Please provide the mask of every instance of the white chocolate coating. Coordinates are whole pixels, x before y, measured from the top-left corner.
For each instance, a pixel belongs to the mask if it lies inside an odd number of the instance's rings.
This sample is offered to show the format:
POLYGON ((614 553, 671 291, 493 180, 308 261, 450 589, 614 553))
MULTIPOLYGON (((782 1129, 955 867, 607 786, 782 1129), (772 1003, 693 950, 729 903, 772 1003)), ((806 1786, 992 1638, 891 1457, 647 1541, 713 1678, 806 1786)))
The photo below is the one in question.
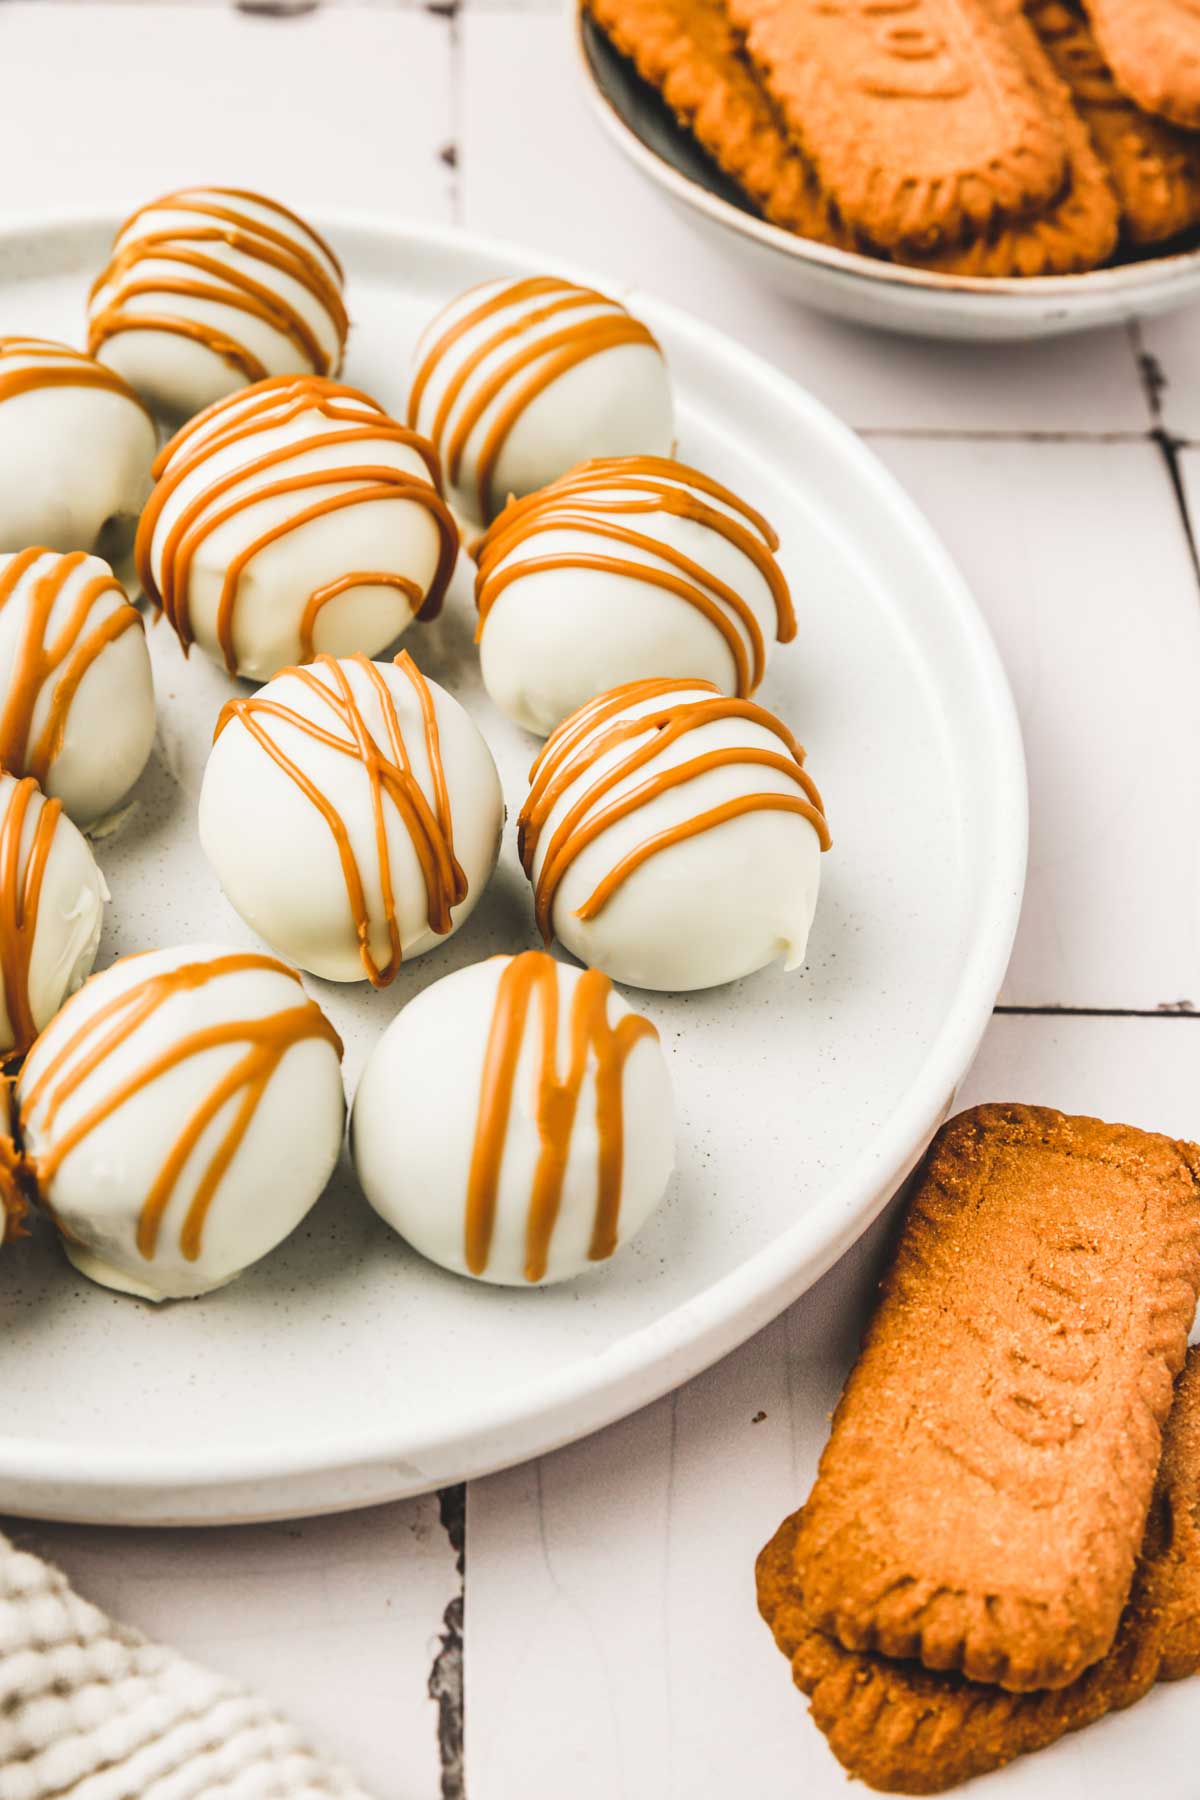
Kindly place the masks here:
POLYGON ((268 197, 230 189, 197 187, 164 196, 131 215, 116 236, 109 264, 98 278, 89 300, 89 351, 124 376, 155 411, 174 421, 185 418, 252 381, 292 373, 337 375, 347 330, 340 265, 327 245, 304 221, 268 197))
POLYGON ((641 683, 598 699, 565 722, 542 749, 521 819, 523 852, 545 925, 580 960, 625 984, 655 990, 684 991, 715 986, 751 973, 782 956, 789 971, 802 964, 818 896, 823 823, 818 796, 794 754, 788 731, 751 702, 727 698, 698 683, 641 683), (781 796, 786 811, 757 806, 709 824, 704 816, 727 805, 739 808, 752 796, 781 796), (692 834, 649 850, 661 835, 702 823, 692 834), (669 786, 670 772, 701 759, 705 765, 669 786), (643 858, 612 887, 613 873, 644 853, 643 858), (589 827, 628 804, 587 842, 589 827), (562 878, 550 881, 553 855, 562 878), (577 916, 599 899, 593 917, 577 916), (567 842, 578 854, 559 855, 567 842))
POLYGON ((16 1092, 24 1148, 37 1174, 39 1190, 64 1232, 64 1248, 80 1271, 104 1285, 152 1300, 196 1296, 225 1284, 273 1248, 298 1225, 325 1186, 339 1154, 345 1110, 337 1042, 293 972, 269 959, 199 944, 123 958, 88 983, 38 1041, 23 1068, 16 1092), (281 1054, 256 1070, 251 1059, 289 1017, 306 1021, 281 1044, 281 1054), (152 1246, 138 1240, 155 1187, 166 1188, 152 1246), (198 1201, 202 1213, 195 1255, 185 1250, 198 1201), (192 1147, 169 1180, 173 1152, 190 1141, 192 1147), (113 1033, 117 1041, 88 1067, 90 1054, 113 1033), (202 1189, 217 1176, 206 1206, 202 1189), (262 1091, 250 1092, 257 1073, 262 1091))
POLYGON ((634 457, 584 464, 529 498, 509 504, 476 549, 482 675, 492 699, 516 724, 542 736, 593 696, 641 678, 686 676, 711 682, 726 694, 749 695, 761 680, 774 640, 788 641, 796 630, 787 585, 773 554, 778 542, 767 522, 734 495, 695 470, 666 459, 634 457))
POLYGON ((92 550, 107 523, 134 519, 148 494, 157 433, 145 409, 121 381, 80 352, 48 340, 0 336, 0 551, 17 551, 34 544, 61 551, 92 550))
POLYGON ((24 1050, 89 974, 96 956, 108 891, 88 842, 54 802, 47 802, 31 779, 0 771, 0 1056, 24 1050), (39 877, 40 850, 49 844, 39 877))
MULTIPOLYGON (((545 1147, 538 1116, 543 1001, 535 993, 524 1019, 512 1096, 506 1116, 494 1218, 484 1267, 472 1270, 467 1257, 467 1209, 480 1120, 481 1086, 501 981, 515 959, 498 956, 453 972, 419 994, 388 1027, 366 1065, 352 1108, 351 1148, 358 1176, 373 1207, 420 1253, 449 1270, 501 1285, 529 1286, 529 1230, 536 1174, 545 1147)), ((632 1238, 660 1202, 674 1167, 673 1108, 669 1076, 658 1038, 646 1035, 632 1046, 620 1078, 622 1161, 615 1248, 632 1238)), ((573 1278, 598 1265, 592 1249, 599 1195, 596 1060, 592 1051, 578 1096, 567 1148, 562 1188, 540 1284, 573 1278)), ((556 1074, 560 1081, 570 1067, 572 1003, 585 973, 571 966, 553 962, 558 992, 556 1074)), ((614 1028, 632 1009, 609 988, 605 1013, 614 1028)))
POLYGON ((199 802, 200 841, 229 900, 247 923, 276 949, 316 975, 335 981, 391 980, 400 961, 432 949, 469 917, 495 866, 504 814, 499 778, 486 742, 459 703, 432 681, 424 684, 406 656, 397 665, 326 659, 303 670, 285 670, 249 700, 232 702, 208 759, 199 802), (435 767, 421 703, 422 686, 430 698, 452 830, 442 830, 435 767), (457 863, 466 888, 457 901, 438 874, 457 863), (254 734, 257 730, 296 768, 295 780, 254 734), (354 904, 344 859, 361 888, 361 907, 354 904), (409 773, 397 761, 394 735, 399 734, 409 773), (340 749, 313 736, 304 724, 332 736, 340 749), (426 820, 428 837, 410 822, 417 812, 426 820), (438 930, 438 895, 448 903, 438 930), (323 803, 318 806, 301 783, 311 784, 323 803), (381 868, 380 825, 388 854, 381 868))
POLYGON ((508 496, 532 493, 587 458, 633 454, 670 455, 674 433, 672 396, 665 360, 652 335, 616 300, 552 277, 489 281, 458 296, 429 325, 415 349, 409 422, 430 437, 441 459, 448 488, 458 508, 471 517, 490 521, 508 496))
POLYGON ((244 390, 192 422, 166 447, 156 467, 157 484, 139 528, 136 560, 147 595, 160 602, 186 647, 192 641, 232 672, 260 682, 317 653, 375 655, 403 632, 418 611, 436 612, 457 551, 457 532, 431 478, 437 464, 427 446, 364 394, 321 379, 297 377, 244 390))
POLYGON ((60 798, 74 822, 87 827, 111 812, 138 780, 153 746, 156 722, 152 672, 141 618, 106 564, 99 557, 30 551, 17 556, 0 554, 0 761, 12 774, 34 774, 47 796, 60 798))

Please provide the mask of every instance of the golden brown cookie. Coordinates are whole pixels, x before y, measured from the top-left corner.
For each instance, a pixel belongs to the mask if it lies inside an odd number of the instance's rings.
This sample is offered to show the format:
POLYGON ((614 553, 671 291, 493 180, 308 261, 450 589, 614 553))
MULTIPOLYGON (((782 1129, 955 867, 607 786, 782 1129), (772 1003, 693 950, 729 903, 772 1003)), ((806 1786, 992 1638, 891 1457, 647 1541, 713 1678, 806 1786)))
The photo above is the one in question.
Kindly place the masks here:
MULTIPOLYGON (((882 252, 850 233, 821 187, 809 160, 785 131, 776 106, 743 55, 722 0, 587 0, 592 14, 619 50, 633 61, 640 75, 659 90, 681 124, 691 130, 708 154, 771 222, 806 237, 871 254, 882 252)), ((1052 108, 1061 121, 1070 163, 1065 191, 1044 213, 932 255, 898 253, 897 259, 938 273, 995 276, 1064 274, 1094 267, 1112 252, 1117 236, 1116 203, 1091 144, 1036 43, 1027 34, 1022 49, 1034 62, 1052 108)), ((1018 18, 1016 29, 1029 32, 1018 18)))
POLYGON ((1183 1358, 1200 1282, 1200 1147, 1128 1128, 1021 1106, 987 1106, 962 1114, 940 1131, 920 1178, 865 1346, 843 1394, 794 1545, 794 1573, 809 1623, 849 1649, 877 1651, 1018 1691, 1067 1685, 1109 1650, 1127 1596, 1160 1452, 1160 1429, 1183 1358))
POLYGON ((1118 88, 1084 13, 1067 0, 1028 0, 1028 15, 1060 77, 1067 83, 1076 107, 1110 175, 1122 211, 1124 234, 1132 244, 1143 245, 1164 241, 1200 223, 1200 146, 1193 138, 1139 108, 1118 88))
POLYGON ((1029 277, 1080 273, 1101 265, 1115 250, 1121 225, 1115 189, 1071 98, 1026 19, 997 0, 989 0, 998 16, 1005 17, 1027 70, 1062 133, 1069 163, 1064 191, 1045 211, 1022 220, 1005 224, 931 256, 901 258, 935 273, 981 277, 1029 277))
POLYGON ((742 54, 722 0, 587 0, 590 12, 620 52, 631 60, 642 78, 657 89, 680 123, 688 129, 727 176, 736 182, 767 219, 799 235, 850 248, 853 240, 819 185, 809 162, 787 138, 772 102, 742 54))
POLYGON ((1067 153, 1061 130, 1031 78, 1001 17, 983 0, 911 0, 905 7, 867 5, 861 0, 730 0, 729 10, 791 134, 809 155, 820 181, 849 227, 885 248, 935 249, 993 225, 997 217, 1017 217, 1051 203, 1065 179, 1067 153))
POLYGON ((1197 0, 1085 0, 1099 45, 1121 89, 1145 110, 1159 115, 1186 129, 1200 129, 1200 5, 1197 0))
POLYGON ((789 1581, 799 1514, 786 1521, 758 1561, 760 1607, 791 1663, 794 1681, 811 1698, 813 1719, 848 1772, 883 1792, 933 1794, 1006 1764, 1141 1698, 1157 1680, 1181 1678, 1200 1667, 1200 1353, 1191 1351, 1164 1431, 1162 1458, 1133 1585, 1113 1646, 1105 1657, 1065 1688, 1018 1695, 866 1652, 847 1651, 807 1625, 789 1581))

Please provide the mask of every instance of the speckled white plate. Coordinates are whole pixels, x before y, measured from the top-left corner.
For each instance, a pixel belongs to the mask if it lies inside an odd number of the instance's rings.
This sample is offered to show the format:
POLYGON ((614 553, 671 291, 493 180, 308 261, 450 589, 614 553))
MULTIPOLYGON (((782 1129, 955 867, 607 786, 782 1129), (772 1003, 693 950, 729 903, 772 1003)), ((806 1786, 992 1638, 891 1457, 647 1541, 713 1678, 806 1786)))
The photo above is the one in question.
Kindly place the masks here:
MULTIPOLYGON (((225 1522, 359 1506, 427 1489, 537 1454, 621 1416, 685 1379, 750 1335, 825 1270, 876 1215, 930 1137, 977 1045, 1006 965, 1024 878, 1026 798, 1020 737, 1004 675, 974 602, 927 525, 866 448, 807 395, 737 345, 645 295, 628 295, 668 352, 679 402, 681 454, 750 496, 779 528, 800 622, 797 643, 778 654, 761 696, 799 731, 826 800, 834 838, 805 972, 769 971, 732 987, 680 998, 646 996, 671 1061, 678 1096, 680 1166, 665 1207, 627 1252, 581 1282, 526 1293, 467 1284, 419 1260, 373 1215, 345 1170, 295 1237, 230 1288, 203 1300, 152 1308, 94 1287, 71 1272, 46 1227, 0 1257, 0 1511, 104 1522, 225 1522)), ((198 654, 185 663, 168 628, 150 629, 160 717, 156 751, 119 829, 96 846, 113 895, 99 964, 132 950, 191 938, 252 941, 221 895, 196 842, 193 814, 211 727, 232 683, 198 654)), ((445 231, 317 216, 347 265, 353 330, 346 376, 400 410, 409 348, 425 318, 460 287, 498 274, 538 272, 536 256, 445 231)), ((346 1038, 348 1091, 387 1020, 420 988, 460 964, 535 941, 510 829, 499 872, 473 919, 446 947, 408 966, 388 992, 310 983, 346 1038)), ((117 221, 105 218, 6 229, 0 236, 0 329, 79 339, 84 290, 117 221)), ((478 681, 469 580, 463 567, 442 619, 405 637, 424 669, 467 703, 493 745, 513 815, 535 745, 495 714, 478 681)))
POLYGON ((1195 234, 1160 253, 1121 265, 1069 276, 1001 279, 943 275, 895 264, 800 237, 760 218, 664 104, 582 10, 579 0, 564 0, 578 68, 594 116, 615 146, 688 222, 726 256, 796 300, 842 318, 912 336, 990 342, 1062 335, 1173 310, 1200 296, 1200 251, 1195 234))

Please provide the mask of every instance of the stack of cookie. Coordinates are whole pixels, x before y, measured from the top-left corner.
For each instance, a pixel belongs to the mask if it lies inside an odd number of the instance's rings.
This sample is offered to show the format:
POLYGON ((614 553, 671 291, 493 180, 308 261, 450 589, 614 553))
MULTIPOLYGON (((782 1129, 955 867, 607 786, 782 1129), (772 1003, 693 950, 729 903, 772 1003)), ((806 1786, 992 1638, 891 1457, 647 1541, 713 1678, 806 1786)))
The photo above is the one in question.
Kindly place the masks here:
POLYGON ((1165 244, 1200 225, 1200 80, 1200 16, 1182 0, 1085 0, 998 0, 891 0, 885 7, 860 0, 584 0, 598 24, 764 218, 798 235, 949 275, 999 277, 1073 274, 1165 244))
POLYGON ((961 1115, 941 1131, 918 1182, 874 1319, 837 1411, 813 1492, 759 1556, 759 1606, 839 1761, 871 1786, 889 1792, 934 1794, 1137 1701, 1157 1682, 1200 1670, 1200 1353, 1186 1349, 1200 1283, 1200 1146, 1040 1109, 992 1105, 961 1115))

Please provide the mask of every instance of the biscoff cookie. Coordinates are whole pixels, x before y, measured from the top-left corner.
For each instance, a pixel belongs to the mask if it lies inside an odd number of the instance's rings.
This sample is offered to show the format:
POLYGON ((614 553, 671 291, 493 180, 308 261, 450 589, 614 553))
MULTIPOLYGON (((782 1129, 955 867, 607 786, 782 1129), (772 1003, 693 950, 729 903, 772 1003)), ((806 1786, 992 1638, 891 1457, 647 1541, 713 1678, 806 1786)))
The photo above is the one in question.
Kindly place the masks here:
POLYGON ((722 0, 587 0, 589 11, 619 51, 632 61, 641 78, 657 89, 681 125, 690 130, 705 151, 770 221, 799 235, 849 248, 854 242, 804 156, 788 139, 772 102, 743 56, 722 0))
POLYGON ((1046 210, 1029 218, 1009 223, 930 256, 902 258, 933 273, 979 277, 1029 277, 1080 273, 1097 267, 1113 253, 1119 237, 1120 215, 1115 189, 1071 98, 1026 18, 1002 0, 988 0, 996 14, 1005 18, 1024 63, 1067 145, 1067 177, 1063 192, 1046 210))
POLYGON ((932 250, 992 226, 998 217, 1017 217, 1051 203, 1065 178, 1067 151, 1062 132, 1023 63, 1004 22, 984 0, 911 0, 899 9, 862 0, 730 0, 729 11, 790 133, 811 159, 821 184, 849 228, 886 249, 932 250))
POLYGON ((957 1674, 940 1674, 871 1653, 847 1651, 807 1625, 789 1584, 793 1550, 800 1514, 786 1521, 759 1559, 759 1605, 791 1664, 795 1684, 810 1697, 812 1716, 848 1773, 885 1792, 932 1794, 1009 1763, 1140 1699, 1158 1681, 1192 1675, 1200 1664, 1200 1351, 1191 1351, 1163 1433, 1163 1453, 1132 1588, 1111 1651, 1067 1687, 1022 1695, 972 1683, 957 1674))
POLYGON ((1200 129, 1200 10, 1192 0, 1084 0, 1101 50, 1118 84, 1143 110, 1158 114, 1184 129, 1200 129))
POLYGON ((963 1114, 941 1129, 922 1173, 861 1354, 843 1395, 794 1546, 794 1573, 808 1622, 850 1650, 874 1650, 1018 1691, 1067 1685, 1107 1652, 1114 1638, 1143 1531, 1174 1374, 1181 1368, 1200 1281, 1200 1147, 1136 1130, 1023 1106, 986 1106, 963 1114))
POLYGON ((1058 75, 1066 82, 1075 105, 1107 169, 1120 204, 1125 238, 1134 245, 1148 245, 1169 239, 1200 223, 1200 144, 1162 119, 1142 111, 1118 86, 1083 12, 1070 0, 1029 0, 1028 15, 1058 75))
MULTIPOLYGON (((811 165, 785 131, 775 106, 741 52, 722 0, 588 0, 590 11, 618 49, 632 60, 640 75, 657 88, 678 119, 768 220, 797 234, 842 247, 880 255, 879 249, 851 235, 817 180, 811 165)), ((1112 190, 1087 135, 1022 20, 1016 26, 1027 34, 1023 48, 1047 86, 1048 102, 1061 120, 1070 162, 1064 192, 1044 213, 930 256, 900 253, 897 259, 932 272, 996 277, 1074 273, 1096 266, 1111 253, 1117 238, 1117 212, 1112 190)))

